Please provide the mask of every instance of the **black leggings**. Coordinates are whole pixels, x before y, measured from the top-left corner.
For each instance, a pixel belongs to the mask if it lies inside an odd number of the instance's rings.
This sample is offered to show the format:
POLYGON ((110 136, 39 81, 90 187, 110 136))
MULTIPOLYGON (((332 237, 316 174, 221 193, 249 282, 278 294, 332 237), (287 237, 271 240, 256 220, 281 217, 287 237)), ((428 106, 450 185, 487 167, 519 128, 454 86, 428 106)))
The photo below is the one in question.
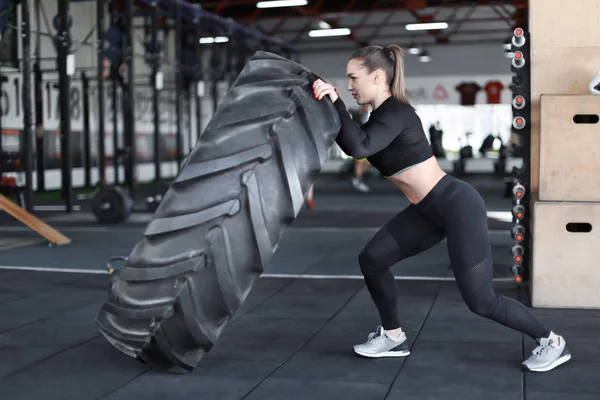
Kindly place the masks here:
POLYGON ((488 237, 487 212, 485 204, 479 193, 470 185, 449 175, 445 175, 419 204, 412 204, 398 214, 376 233, 359 255, 359 262, 367 287, 380 314, 383 328, 387 330, 400 328, 397 312, 397 297, 395 279, 389 267, 404 259, 417 254, 439 243, 446 237, 451 266, 462 297, 471 311, 481 316, 495 321, 526 334, 535 339, 547 336, 550 331, 525 305, 514 299, 499 295, 494 291, 491 249, 488 237))

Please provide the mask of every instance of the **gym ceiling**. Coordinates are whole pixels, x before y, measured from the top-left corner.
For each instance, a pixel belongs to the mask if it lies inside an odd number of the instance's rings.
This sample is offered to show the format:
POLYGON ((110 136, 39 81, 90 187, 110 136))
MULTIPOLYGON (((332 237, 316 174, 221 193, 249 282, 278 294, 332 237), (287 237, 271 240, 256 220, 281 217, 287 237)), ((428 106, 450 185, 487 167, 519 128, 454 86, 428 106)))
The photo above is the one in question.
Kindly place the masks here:
POLYGON ((414 44, 427 46, 440 45, 495 43, 502 44, 507 40, 516 26, 526 27, 527 17, 527 0, 345 0, 306 0, 307 5, 272 8, 257 8, 258 0, 209 0, 198 2, 202 8, 263 32, 268 35, 278 37, 296 47, 300 52, 346 50, 369 44, 382 44, 395 43, 405 47, 414 44), (407 24, 430 23, 446 22, 449 28, 440 30, 407 30, 407 24), (310 37, 309 32, 324 29, 344 30, 344 36, 310 37))

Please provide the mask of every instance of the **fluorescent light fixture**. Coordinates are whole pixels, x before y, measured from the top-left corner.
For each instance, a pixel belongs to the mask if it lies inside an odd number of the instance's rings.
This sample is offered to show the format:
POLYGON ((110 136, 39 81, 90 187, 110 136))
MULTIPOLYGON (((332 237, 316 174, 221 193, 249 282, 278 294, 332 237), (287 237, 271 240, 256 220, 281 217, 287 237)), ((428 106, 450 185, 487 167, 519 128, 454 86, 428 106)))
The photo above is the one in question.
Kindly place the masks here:
POLYGON ((345 36, 351 34, 351 30, 347 28, 340 28, 336 29, 325 29, 313 30, 309 31, 308 35, 311 37, 322 37, 341 36, 345 36))
POLYGON ((218 37, 203 37, 199 39, 199 43, 202 44, 224 43, 228 42, 230 38, 226 37, 220 36, 218 37))
POLYGON ((447 29, 449 25, 445 22, 435 22, 433 23, 424 23, 408 24, 405 26, 406 30, 412 31, 427 30, 434 30, 447 29))
POLYGON ((256 6, 258 8, 276 8, 283 7, 300 6, 304 6, 308 4, 306 0, 277 0, 275 1, 262 1, 257 3, 256 6))

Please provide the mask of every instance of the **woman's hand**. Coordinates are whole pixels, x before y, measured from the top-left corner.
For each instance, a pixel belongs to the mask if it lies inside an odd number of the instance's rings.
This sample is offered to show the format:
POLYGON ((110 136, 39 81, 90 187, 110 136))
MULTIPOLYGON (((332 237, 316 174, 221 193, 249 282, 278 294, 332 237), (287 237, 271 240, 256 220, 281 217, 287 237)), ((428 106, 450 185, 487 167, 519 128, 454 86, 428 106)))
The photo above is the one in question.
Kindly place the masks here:
POLYGON ((339 98, 338 92, 336 88, 320 79, 319 79, 313 83, 313 87, 314 97, 320 101, 324 96, 328 95, 333 103, 339 98))

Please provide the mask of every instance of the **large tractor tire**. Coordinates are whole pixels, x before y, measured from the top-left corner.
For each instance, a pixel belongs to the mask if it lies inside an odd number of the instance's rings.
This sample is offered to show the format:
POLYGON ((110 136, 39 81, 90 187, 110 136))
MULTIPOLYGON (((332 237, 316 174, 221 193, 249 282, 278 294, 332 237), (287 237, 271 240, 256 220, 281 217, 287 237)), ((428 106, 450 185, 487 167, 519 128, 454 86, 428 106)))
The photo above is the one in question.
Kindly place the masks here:
POLYGON ((286 227, 291 224, 303 206, 306 194, 327 158, 327 153, 340 129, 340 119, 331 101, 313 99, 312 84, 317 77, 301 65, 268 52, 257 52, 243 69, 217 110, 154 214, 142 237, 132 251, 122 271, 113 278, 107 300, 97 315, 96 323, 107 340, 119 350, 154 367, 180 373, 192 370, 212 347, 229 320, 240 307, 266 263, 274 253, 286 227))

